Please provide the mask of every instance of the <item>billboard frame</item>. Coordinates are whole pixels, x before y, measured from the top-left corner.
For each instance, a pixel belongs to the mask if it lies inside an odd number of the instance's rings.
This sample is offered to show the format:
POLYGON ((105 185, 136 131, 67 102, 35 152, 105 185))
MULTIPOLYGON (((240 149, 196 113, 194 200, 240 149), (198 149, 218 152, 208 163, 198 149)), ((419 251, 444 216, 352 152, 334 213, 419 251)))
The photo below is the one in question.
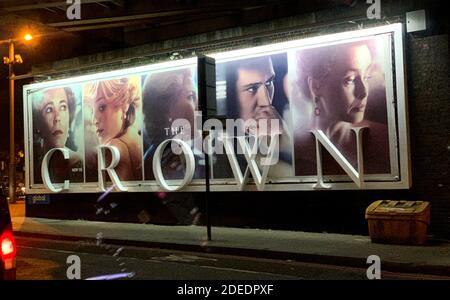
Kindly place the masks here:
MULTIPOLYGON (((388 107, 388 114, 390 157, 398 158, 391 162, 391 168, 394 172, 391 177, 382 176, 380 177, 375 174, 367 175, 364 186, 365 190, 384 189, 407 189, 411 187, 411 168, 409 134, 408 109, 406 90, 406 78, 404 44, 404 24, 397 23, 389 25, 313 37, 297 40, 219 53, 209 54, 218 63, 233 59, 268 55, 283 52, 296 48, 321 45, 344 43, 352 40, 365 39, 377 35, 389 34, 392 39, 390 49, 386 49, 388 57, 392 57, 392 72, 387 72, 386 82, 390 86, 386 90, 394 93, 387 98, 392 97, 392 104, 393 110, 388 107), (389 74, 395 75, 395 86, 390 78, 389 74)), ((23 93, 24 117, 26 185, 27 193, 36 194, 45 194, 50 192, 41 184, 31 184, 30 179, 33 174, 33 146, 31 101, 28 101, 28 96, 31 90, 59 86, 92 80, 98 80, 124 76, 162 69, 177 69, 197 62, 197 57, 111 71, 31 84, 24 86, 23 93)), ((302 190, 314 190, 317 176, 298 176, 280 179, 269 179, 264 190, 271 191, 302 190)), ((155 192, 163 190, 155 181, 143 181, 129 182, 123 182, 130 192, 155 192)), ((346 175, 332 177, 327 183, 331 186, 331 190, 354 190, 359 188, 346 175)), ((234 179, 210 179, 210 191, 239 191, 234 179)), ((84 183, 71 183, 71 193, 101 192, 96 182, 84 183)), ((200 192, 205 191, 204 179, 198 179, 179 191, 192 191, 200 192)), ((257 191, 256 185, 251 182, 243 189, 247 191, 257 191)), ((179 180, 173 180, 174 184, 179 183, 179 180)))

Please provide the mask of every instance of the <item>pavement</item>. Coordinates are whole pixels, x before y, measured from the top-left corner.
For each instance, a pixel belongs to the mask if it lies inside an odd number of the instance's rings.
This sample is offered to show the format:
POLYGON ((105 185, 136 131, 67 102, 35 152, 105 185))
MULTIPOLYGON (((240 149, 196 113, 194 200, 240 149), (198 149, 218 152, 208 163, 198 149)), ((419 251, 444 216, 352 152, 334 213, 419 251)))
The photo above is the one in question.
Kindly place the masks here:
POLYGON ((343 266, 368 268, 367 258, 371 255, 376 255, 380 257, 382 270, 397 272, 426 274, 450 276, 450 240, 430 240, 424 245, 394 245, 373 243, 368 236, 292 231, 251 229, 220 227, 212 227, 211 235, 212 239, 208 241, 206 227, 197 225, 185 226, 165 226, 146 224, 102 222, 79 220, 62 220, 26 217, 24 211, 24 204, 22 200, 10 205, 14 231, 16 235, 66 240, 95 240, 101 238, 103 243, 158 248, 215 253, 319 263, 343 266))

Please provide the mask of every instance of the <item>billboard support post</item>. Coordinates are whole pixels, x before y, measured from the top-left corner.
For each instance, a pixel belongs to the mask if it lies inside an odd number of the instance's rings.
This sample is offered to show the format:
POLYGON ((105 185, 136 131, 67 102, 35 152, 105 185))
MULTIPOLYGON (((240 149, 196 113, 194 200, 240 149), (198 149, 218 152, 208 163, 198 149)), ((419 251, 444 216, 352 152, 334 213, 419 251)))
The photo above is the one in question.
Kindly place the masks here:
MULTIPOLYGON (((198 59, 198 92, 199 106, 202 113, 202 123, 203 125, 211 114, 211 110, 211 103, 215 103, 215 63, 214 59, 199 54, 198 59)), ((210 171, 208 151, 204 151, 205 171, 205 208, 207 231, 207 238, 210 242, 212 238, 211 230, 210 213, 209 201, 210 185, 210 171)), ((210 131, 202 131, 203 139, 207 139, 210 131)))

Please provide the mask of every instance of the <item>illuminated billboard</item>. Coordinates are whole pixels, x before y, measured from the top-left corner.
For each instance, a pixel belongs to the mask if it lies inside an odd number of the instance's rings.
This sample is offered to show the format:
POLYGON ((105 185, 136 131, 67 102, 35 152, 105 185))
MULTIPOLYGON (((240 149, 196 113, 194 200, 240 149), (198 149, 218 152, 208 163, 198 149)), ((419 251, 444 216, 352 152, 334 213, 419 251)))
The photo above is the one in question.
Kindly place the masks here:
POLYGON ((199 111, 197 62, 195 58, 33 84, 24 87, 24 98, 27 163, 27 189, 32 193, 59 192, 99 192, 111 187, 119 191, 151 191, 168 190, 205 191, 205 167, 209 167, 210 191, 348 189, 397 189, 410 187, 409 146, 403 60, 403 41, 401 24, 385 26, 214 54, 216 74, 215 114, 203 123, 199 111))
MULTIPOLYGON (((102 165, 108 175, 107 167, 115 163, 114 172, 120 183, 132 189, 142 188, 144 180, 155 182, 152 166, 152 161, 157 147, 161 142, 178 134, 187 127, 193 127, 195 113, 197 109, 197 58, 152 65, 129 69, 33 84, 24 88, 27 136, 30 142, 27 146, 28 159, 27 174, 28 185, 31 191, 42 189, 80 191, 97 191, 99 187, 98 182, 104 179, 99 174, 102 165), (188 126, 182 124, 175 128, 173 124, 173 120, 184 121, 188 126), (64 189, 64 181, 69 181, 70 189, 64 189), (114 155, 117 150, 119 159, 114 163, 114 155), (104 155, 99 157, 99 150, 104 155)), ((163 150, 161 170, 167 180, 176 180, 183 176, 184 168, 183 157, 172 153, 170 148, 163 150)), ((194 182, 203 175, 200 163, 195 169, 194 182)), ((113 179, 112 175, 104 180, 113 179)), ((193 133, 192 137, 200 138, 193 133)), ((191 133, 183 135, 191 137, 191 133)))

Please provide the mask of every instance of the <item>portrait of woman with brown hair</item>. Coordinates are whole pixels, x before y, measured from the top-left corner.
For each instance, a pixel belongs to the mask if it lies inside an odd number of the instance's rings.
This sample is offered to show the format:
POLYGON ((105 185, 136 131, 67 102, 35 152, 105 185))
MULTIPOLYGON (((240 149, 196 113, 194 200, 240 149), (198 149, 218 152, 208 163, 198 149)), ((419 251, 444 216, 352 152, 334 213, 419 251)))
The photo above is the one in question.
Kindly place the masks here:
POLYGON ((69 159, 65 160, 63 156, 60 152, 56 152, 52 157, 50 164, 51 171, 50 176, 53 182, 63 182, 66 178, 74 182, 79 182, 83 181, 83 166, 82 157, 79 151, 81 139, 75 139, 76 127, 75 120, 78 115, 79 106, 79 98, 75 97, 74 89, 70 87, 57 87, 34 92, 32 96, 34 144, 33 143, 34 167, 34 183, 42 183, 41 172, 41 163, 46 153, 53 148, 60 148, 69 150, 69 159))

